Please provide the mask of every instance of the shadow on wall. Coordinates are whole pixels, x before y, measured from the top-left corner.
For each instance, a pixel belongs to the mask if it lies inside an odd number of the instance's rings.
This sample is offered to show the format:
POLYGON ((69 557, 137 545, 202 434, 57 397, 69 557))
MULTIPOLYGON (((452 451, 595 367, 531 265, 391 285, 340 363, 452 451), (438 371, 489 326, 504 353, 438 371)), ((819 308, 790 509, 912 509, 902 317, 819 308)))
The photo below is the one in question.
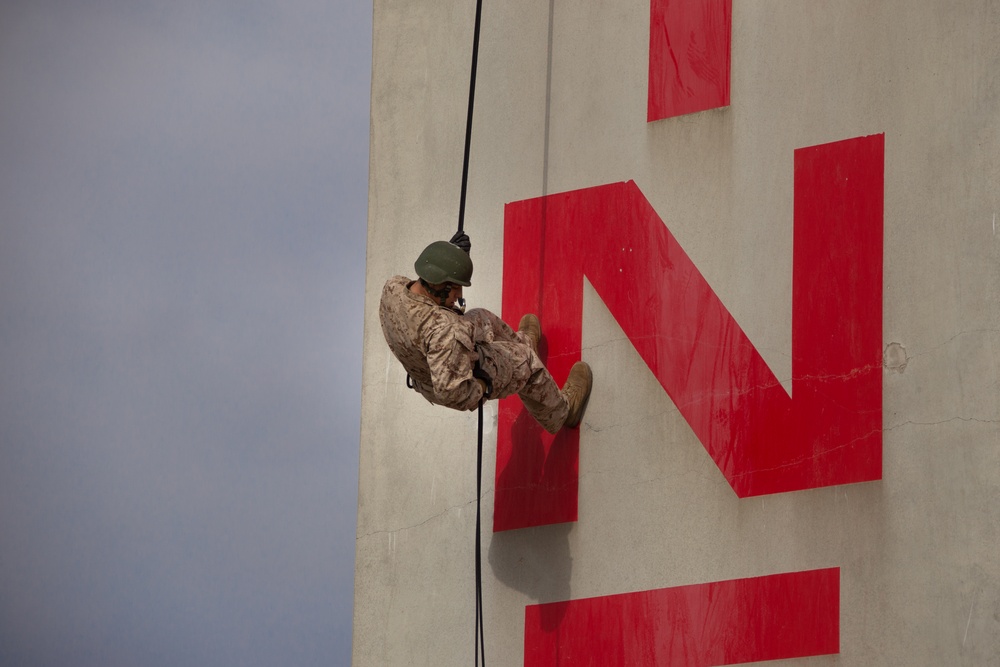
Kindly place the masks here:
MULTIPOLYGON (((493 534, 487 557, 495 577, 505 585, 521 592, 540 603, 571 600, 570 587, 572 564, 568 537, 574 523, 558 523, 544 526, 497 532, 493 534)), ((516 446, 514 457, 511 462, 516 468, 524 465, 524 458, 535 459, 540 466, 545 457, 539 429, 533 427, 533 419, 526 413, 522 413, 512 427, 516 446)), ((541 624, 544 631, 554 631, 559 627, 566 610, 566 605, 551 604, 542 608, 541 624)))
MULTIPOLYGON (((527 595, 536 602, 543 603, 567 601, 571 599, 570 583, 572 566, 568 536, 573 524, 564 523, 540 527, 495 533, 489 548, 488 560, 496 578, 504 584, 527 595)), ((545 604, 542 608, 541 629, 546 632, 553 632, 559 628, 566 611, 567 604, 545 604)))

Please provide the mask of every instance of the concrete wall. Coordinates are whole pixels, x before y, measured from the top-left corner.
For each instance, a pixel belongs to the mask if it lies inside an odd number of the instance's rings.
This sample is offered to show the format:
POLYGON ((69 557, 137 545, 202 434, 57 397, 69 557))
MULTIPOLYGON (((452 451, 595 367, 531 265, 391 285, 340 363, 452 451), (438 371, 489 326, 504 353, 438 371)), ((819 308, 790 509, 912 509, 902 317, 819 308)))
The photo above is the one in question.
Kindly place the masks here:
MULTIPOLYGON (((632 179, 787 391, 792 390, 793 170, 795 149, 884 133, 882 475, 875 481, 740 498, 590 282, 584 282, 581 356, 593 366, 597 383, 579 437, 578 521, 492 533, 499 408, 487 404, 484 512, 486 653, 490 666, 524 665, 526 605, 839 567, 839 653, 770 663, 796 665, 1000 665, 1000 235, 1000 4, 991 0, 835 0, 809 3, 773 0, 735 0, 732 8, 731 103, 728 107, 646 123, 650 0, 567 2, 485 2, 466 227, 472 238, 475 275, 466 300, 500 313, 504 285, 519 278, 504 274, 505 203, 632 179)), ((353 665, 464 665, 472 663, 476 415, 432 406, 404 386, 405 374, 383 342, 376 312, 382 283, 393 274, 412 275, 413 259, 429 241, 450 237, 457 223, 474 3, 449 0, 375 0, 370 187, 353 665)), ((700 664, 692 656, 669 664, 700 664)))

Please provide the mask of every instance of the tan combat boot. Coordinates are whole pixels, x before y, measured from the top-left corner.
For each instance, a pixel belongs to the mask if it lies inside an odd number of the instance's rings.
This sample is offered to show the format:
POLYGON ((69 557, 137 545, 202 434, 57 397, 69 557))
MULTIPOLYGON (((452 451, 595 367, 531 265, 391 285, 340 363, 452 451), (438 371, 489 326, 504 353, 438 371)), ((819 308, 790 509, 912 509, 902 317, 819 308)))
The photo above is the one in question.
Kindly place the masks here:
POLYGON ((581 361, 574 364, 564 385, 561 392, 569 404, 569 411, 563 427, 572 428, 577 427, 582 419, 592 389, 592 372, 590 366, 585 362, 581 361))
POLYGON ((527 335, 531 340, 531 347, 537 355, 541 334, 540 321, 536 315, 528 313, 524 315, 521 319, 519 324, 518 331, 527 335))

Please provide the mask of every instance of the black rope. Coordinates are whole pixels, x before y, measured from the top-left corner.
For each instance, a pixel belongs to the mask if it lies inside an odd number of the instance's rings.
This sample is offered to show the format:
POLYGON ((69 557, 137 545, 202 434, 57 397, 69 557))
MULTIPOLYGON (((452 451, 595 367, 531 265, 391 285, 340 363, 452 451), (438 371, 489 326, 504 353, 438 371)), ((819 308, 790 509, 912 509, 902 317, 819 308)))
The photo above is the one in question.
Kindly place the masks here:
POLYGON ((482 0, 477 0, 471 69, 465 141, 459 215, 458 222, 458 232, 464 231, 464 224, 471 143, 473 115, 476 85, 482 6, 482 0))
MULTIPOLYGON (((477 479, 475 553, 475 589, 476 603, 474 649, 476 667, 478 667, 480 655, 482 655, 482 665, 485 667, 484 617, 482 595, 481 515, 482 477, 483 435, 483 410, 484 398, 479 401, 478 412, 477 479)), ((471 146, 472 127, 476 86, 482 7, 482 0, 477 0, 476 9, 468 104, 458 225, 458 233, 464 232, 464 227, 471 146)))
POLYGON ((480 652, 483 659, 483 667, 485 667, 484 618, 482 596, 481 543, 481 513, 480 509, 482 492, 483 425, 483 408, 485 397, 479 401, 478 412, 478 442, 477 465, 477 493, 476 516, 475 568, 476 572, 476 614, 475 629, 476 635, 474 642, 476 656, 475 663, 478 667, 480 652))

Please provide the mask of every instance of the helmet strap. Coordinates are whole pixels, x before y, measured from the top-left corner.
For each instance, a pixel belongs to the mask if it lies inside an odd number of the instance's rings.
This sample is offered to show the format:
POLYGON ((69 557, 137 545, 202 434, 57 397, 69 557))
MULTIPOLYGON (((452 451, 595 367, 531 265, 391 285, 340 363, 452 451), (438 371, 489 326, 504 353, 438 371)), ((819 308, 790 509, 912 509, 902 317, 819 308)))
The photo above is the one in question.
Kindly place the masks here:
POLYGON ((424 279, 420 277, 420 283, 428 293, 429 293, 437 300, 439 305, 443 307, 447 307, 446 303, 452 291, 453 287, 450 283, 444 283, 443 287, 439 289, 435 288, 424 279))

